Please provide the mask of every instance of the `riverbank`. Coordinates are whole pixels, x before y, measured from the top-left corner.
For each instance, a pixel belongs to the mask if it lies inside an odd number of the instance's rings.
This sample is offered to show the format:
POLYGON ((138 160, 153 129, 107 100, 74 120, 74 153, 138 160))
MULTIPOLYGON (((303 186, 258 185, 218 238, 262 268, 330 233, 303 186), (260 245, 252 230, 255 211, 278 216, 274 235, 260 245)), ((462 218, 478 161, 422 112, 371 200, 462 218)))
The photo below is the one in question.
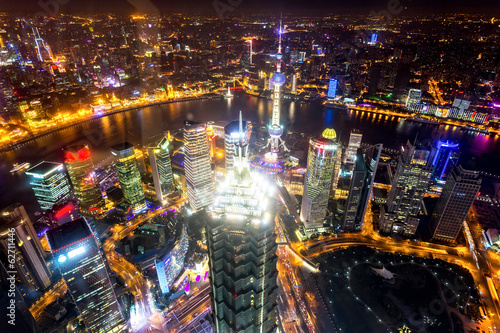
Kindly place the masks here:
POLYGON ((50 129, 46 130, 40 132, 18 140, 7 145, 0 146, 0 152, 5 152, 20 148, 19 146, 28 142, 35 139, 48 135, 52 133, 60 131, 70 127, 92 121, 96 119, 103 118, 115 114, 139 109, 153 106, 158 105, 189 101, 198 100, 205 100, 222 99, 223 95, 213 94, 208 95, 199 96, 195 97, 188 97, 169 100, 155 101, 155 102, 116 109, 113 109, 103 114, 94 114, 86 119, 79 120, 50 129))

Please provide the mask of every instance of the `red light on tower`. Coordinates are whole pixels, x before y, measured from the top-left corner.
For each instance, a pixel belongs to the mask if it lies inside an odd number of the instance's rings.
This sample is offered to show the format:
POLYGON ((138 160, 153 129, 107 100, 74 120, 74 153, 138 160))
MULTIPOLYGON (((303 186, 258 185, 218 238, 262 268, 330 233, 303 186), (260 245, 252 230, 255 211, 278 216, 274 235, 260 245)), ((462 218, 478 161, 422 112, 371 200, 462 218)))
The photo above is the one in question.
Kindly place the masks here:
POLYGON ((61 216, 62 217, 67 214, 73 210, 73 206, 69 204, 59 210, 55 215, 55 216, 58 220, 61 216))
POLYGON ((89 149, 83 148, 78 151, 78 158, 80 161, 84 161, 88 159, 90 156, 90 154, 88 150, 89 149))
POLYGON ((64 154, 65 162, 70 163, 75 161, 75 158, 71 152, 67 151, 64 154))

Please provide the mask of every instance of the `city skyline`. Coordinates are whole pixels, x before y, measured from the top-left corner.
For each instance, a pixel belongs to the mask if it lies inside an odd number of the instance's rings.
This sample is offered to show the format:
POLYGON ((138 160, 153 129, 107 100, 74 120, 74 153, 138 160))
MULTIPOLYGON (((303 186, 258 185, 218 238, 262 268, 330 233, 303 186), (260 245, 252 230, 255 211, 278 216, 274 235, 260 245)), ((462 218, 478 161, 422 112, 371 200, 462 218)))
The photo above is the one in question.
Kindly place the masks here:
POLYGON ((500 331, 500 69, 499 64, 500 20, 492 3, 410 1, 298 2, 229 1, 165 3, 154 0, 93 2, 51 0, 34 2, 30 0, 0 14, 0 306, 0 326, 12 332, 116 333, 191 332, 201 333, 446 332, 486 333, 500 331))

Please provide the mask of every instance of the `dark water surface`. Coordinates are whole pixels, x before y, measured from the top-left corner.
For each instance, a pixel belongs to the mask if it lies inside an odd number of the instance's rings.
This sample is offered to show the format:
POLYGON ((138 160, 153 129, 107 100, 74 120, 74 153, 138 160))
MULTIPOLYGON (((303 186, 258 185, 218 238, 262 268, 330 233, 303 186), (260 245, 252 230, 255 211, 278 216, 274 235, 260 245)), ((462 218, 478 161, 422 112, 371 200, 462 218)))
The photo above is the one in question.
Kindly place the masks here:
MULTIPOLYGON (((13 174, 9 172, 15 162, 29 162, 33 165, 41 160, 62 161, 61 147, 82 142, 89 144, 93 155, 94 162, 98 162, 110 156, 109 146, 125 140, 137 145, 146 145, 158 138, 165 130, 182 128, 185 119, 205 121, 212 121, 236 120, 241 109, 244 118, 256 122, 268 122, 271 115, 272 104, 269 100, 243 94, 239 94, 231 100, 221 99, 180 102, 150 107, 116 114, 71 127, 28 142, 18 149, 0 154, 0 209, 12 203, 19 202, 25 205, 31 214, 38 209, 36 201, 24 173, 13 174)), ((478 169, 496 173, 500 164, 500 141, 498 136, 487 136, 471 132, 465 132, 450 126, 437 126, 409 123, 398 118, 364 112, 351 112, 324 107, 319 104, 302 104, 295 102, 283 102, 282 107, 282 121, 287 131, 295 131, 318 135, 325 127, 334 126, 341 141, 347 142, 352 128, 359 128, 363 134, 363 142, 374 144, 383 143, 385 147, 397 149, 409 139, 413 140, 417 134, 419 139, 452 139, 460 142, 462 154, 461 162, 475 158, 478 169)))

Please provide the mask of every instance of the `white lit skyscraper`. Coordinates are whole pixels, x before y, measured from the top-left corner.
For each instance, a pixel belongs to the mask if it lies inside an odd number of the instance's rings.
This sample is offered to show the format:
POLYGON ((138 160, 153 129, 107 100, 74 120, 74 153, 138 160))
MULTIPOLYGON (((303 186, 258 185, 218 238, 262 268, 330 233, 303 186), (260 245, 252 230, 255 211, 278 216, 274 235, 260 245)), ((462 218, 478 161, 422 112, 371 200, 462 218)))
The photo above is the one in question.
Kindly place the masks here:
POLYGON ((115 158, 115 165, 118 175, 119 182, 126 202, 130 205, 134 212, 140 211, 146 208, 146 204, 143 186, 139 168, 137 164, 134 146, 127 142, 118 144, 111 147, 111 151, 115 158))
POLYGON ((184 167, 186 179, 186 184, 190 206, 192 211, 197 211, 209 206, 213 203, 214 187, 210 158, 206 124, 197 122, 186 121, 184 129, 184 145, 185 154, 184 167))
POLYGON ((236 151, 235 144, 239 143, 242 138, 246 145, 248 144, 251 136, 252 126, 250 121, 244 122, 244 133, 242 133, 243 137, 240 139, 239 125, 239 121, 233 121, 224 127, 225 137, 224 135, 225 155, 226 173, 229 173, 233 167, 236 151))
POLYGON ((461 166, 456 167, 458 168, 453 169, 446 181, 443 190, 434 210, 431 220, 432 240, 450 241, 454 241, 461 229, 464 221, 480 189, 482 180, 477 172, 466 170, 461 166))
POLYGON ((353 129, 350 134, 349 142, 346 150, 345 157, 345 163, 350 164, 354 164, 358 150, 361 146, 362 137, 362 133, 358 130, 357 129, 353 129))
POLYGON ((416 232, 420 221, 418 217, 421 208, 424 195, 428 189, 433 168, 431 161, 432 151, 423 147, 417 147, 409 142, 400 155, 395 175, 391 189, 388 196, 387 205, 382 207, 380 222, 380 230, 385 233, 392 233, 401 234, 405 236, 413 236, 416 232))
POLYGON ((11 258, 12 250, 15 253, 13 266, 8 265, 9 271, 17 271, 17 277, 28 290, 32 291, 36 289, 45 289, 49 287, 51 283, 51 273, 46 264, 45 260, 46 254, 26 212, 23 206, 19 204, 15 204, 0 212, 0 250, 4 256, 4 261, 11 258), (14 230, 12 242, 9 239, 9 230, 14 230))
POLYGON ((73 300, 82 318, 87 330, 92 333, 111 332, 121 332, 122 315, 101 253, 95 237, 84 218, 78 219, 48 230, 46 234, 50 249, 73 300))
POLYGON ((328 202, 332 188, 332 182, 335 176, 336 164, 340 162, 337 157, 340 148, 336 138, 336 133, 334 129, 329 128, 324 130, 322 136, 318 138, 310 138, 308 157, 307 170, 305 178, 301 210, 301 218, 307 233, 308 229, 314 233, 314 229, 322 228, 326 214, 328 202))
POLYGON ((43 161, 26 171, 26 175, 30 176, 30 185, 34 192, 40 206, 42 210, 51 209, 55 204, 63 201, 69 197, 71 191, 68 179, 64 170, 63 164, 51 162, 43 161))
MULTIPOLYGON (((245 333, 255 332, 270 333, 276 331, 277 311, 277 249, 274 218, 275 214, 274 203, 270 196, 270 184, 266 181, 266 177, 250 170, 247 155, 247 144, 241 143, 235 145, 237 153, 235 157, 234 167, 222 182, 218 183, 213 206, 208 211, 208 219, 206 224, 207 246, 208 247, 214 330, 218 333, 240 332, 245 333)), ((239 133, 243 133, 241 124, 239 133)))
POLYGON ((157 147, 152 147, 148 148, 148 151, 153 178, 156 195, 158 201, 165 203, 168 195, 175 189, 174 184, 171 161, 170 157, 169 142, 167 137, 162 138, 157 147))

